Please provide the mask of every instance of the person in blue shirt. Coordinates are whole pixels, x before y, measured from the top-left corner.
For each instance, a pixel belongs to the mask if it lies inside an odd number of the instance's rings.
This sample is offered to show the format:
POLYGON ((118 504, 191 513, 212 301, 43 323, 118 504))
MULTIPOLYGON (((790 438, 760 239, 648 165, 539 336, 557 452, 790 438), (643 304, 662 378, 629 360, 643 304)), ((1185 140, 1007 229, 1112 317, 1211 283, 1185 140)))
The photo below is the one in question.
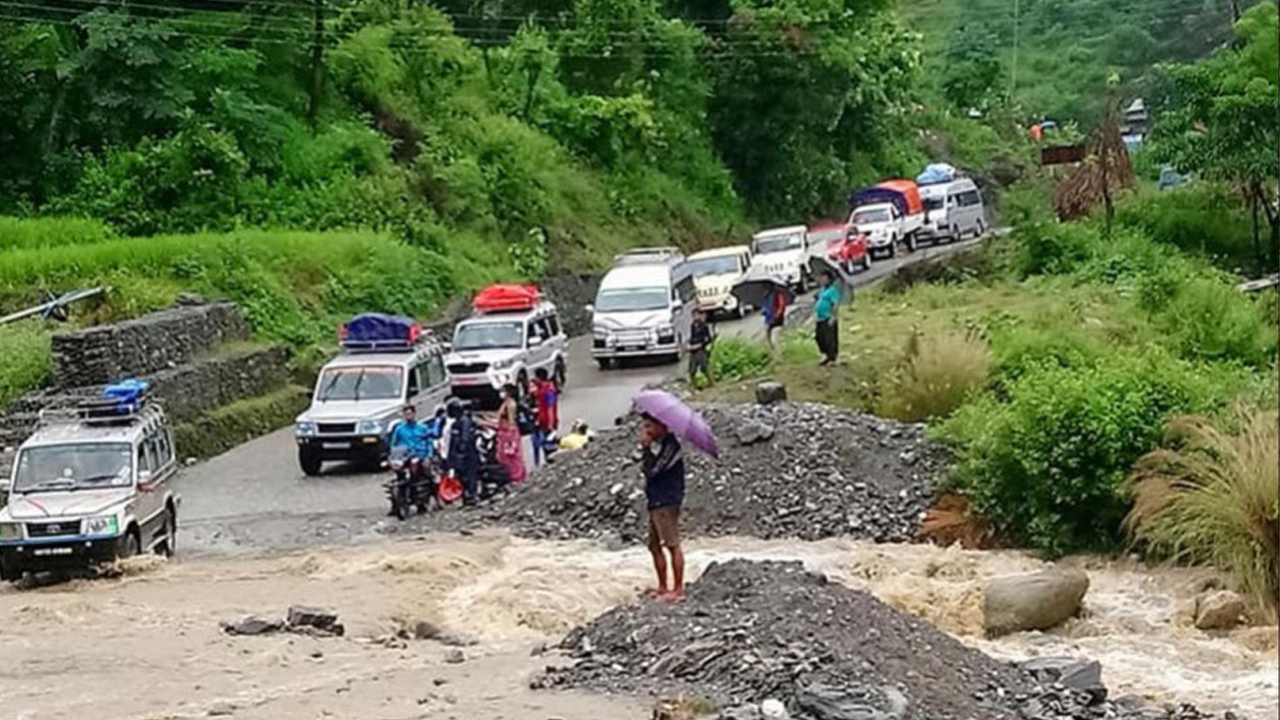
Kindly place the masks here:
POLYGON ((838 333, 837 310, 841 294, 830 271, 823 271, 820 276, 822 288, 818 294, 814 310, 816 323, 815 330, 815 340, 824 358, 821 364, 825 366, 835 363, 838 356, 838 333))
POLYGON ((411 458, 418 460, 428 460, 435 455, 435 442, 441 438, 440 418, 438 417, 429 422, 417 421, 415 406, 409 405, 402 409, 402 421, 394 425, 389 436, 388 444, 391 449, 405 448, 411 458))

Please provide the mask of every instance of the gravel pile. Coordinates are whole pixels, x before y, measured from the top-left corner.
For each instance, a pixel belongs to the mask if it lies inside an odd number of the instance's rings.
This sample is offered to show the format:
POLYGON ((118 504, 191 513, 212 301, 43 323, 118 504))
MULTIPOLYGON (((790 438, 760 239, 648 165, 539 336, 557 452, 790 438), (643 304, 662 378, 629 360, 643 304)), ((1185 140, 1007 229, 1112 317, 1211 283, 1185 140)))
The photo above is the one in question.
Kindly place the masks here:
MULTIPOLYGON (((698 407, 720 438, 721 457, 718 462, 689 449, 686 502, 681 525, 687 535, 715 536, 737 534, 766 538, 796 537, 808 540, 845 535, 885 542, 910 541, 948 462, 944 450, 924 438, 924 426, 903 424, 821 405, 784 403, 773 406, 713 404, 698 407)), ((537 478, 484 514, 526 536, 552 539, 618 537, 627 542, 641 541, 645 532, 643 482, 639 469, 634 426, 603 433, 583 451, 561 455, 537 478)))
POLYGON ((917 720, 982 719, 1066 720, 1080 718, 1175 718, 1182 720, 1208 717, 1189 707, 1158 709, 1125 700, 1109 701, 1100 687, 1081 689, 1045 682, 1043 666, 1037 674, 996 660, 962 644, 920 620, 889 607, 867 594, 828 581, 824 576, 805 571, 800 563, 735 560, 710 566, 698 582, 689 585, 687 601, 676 604, 647 601, 614 609, 569 634, 558 647, 575 660, 571 667, 549 668, 534 684, 546 688, 585 688, 609 692, 644 692, 672 696, 680 691, 712 700, 721 710, 720 720, 756 720, 767 717, 790 717, 799 720, 917 720))

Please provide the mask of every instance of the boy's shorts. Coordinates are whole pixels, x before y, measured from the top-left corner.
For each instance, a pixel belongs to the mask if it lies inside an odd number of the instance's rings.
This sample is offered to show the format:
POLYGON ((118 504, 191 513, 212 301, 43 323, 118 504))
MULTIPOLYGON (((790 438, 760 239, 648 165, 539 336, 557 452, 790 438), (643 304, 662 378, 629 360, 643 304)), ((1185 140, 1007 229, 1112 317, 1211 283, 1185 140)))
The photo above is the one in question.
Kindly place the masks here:
POLYGON ((665 547, 671 549, 678 548, 680 544, 679 531, 679 518, 681 509, 680 505, 675 505, 649 509, 648 547, 653 548, 665 547))

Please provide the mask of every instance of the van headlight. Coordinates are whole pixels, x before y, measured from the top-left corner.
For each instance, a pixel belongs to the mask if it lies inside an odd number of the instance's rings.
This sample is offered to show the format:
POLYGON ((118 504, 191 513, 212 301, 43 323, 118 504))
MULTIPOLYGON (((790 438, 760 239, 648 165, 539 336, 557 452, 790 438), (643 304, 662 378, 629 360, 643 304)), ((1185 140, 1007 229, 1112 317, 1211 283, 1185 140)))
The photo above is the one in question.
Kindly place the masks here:
POLYGON ((14 540, 21 539, 22 535, 21 523, 9 522, 0 523, 0 540, 14 540))
POLYGON ((295 423, 295 435, 301 437, 306 437, 315 436, 317 433, 317 428, 316 423, 308 421, 303 421, 295 423))
POLYGON ((505 369, 514 366, 519 358, 514 356, 492 362, 490 366, 494 369, 505 369))
POLYGON ((668 324, 660 326, 656 329, 657 342, 667 344, 675 342, 675 330, 673 326, 668 324))
POLYGON ((115 515, 91 517, 85 520, 84 532, 88 535, 95 535, 114 536, 119 534, 119 522, 115 515))
POLYGON ((385 421, 381 420, 364 420, 357 423, 357 434, 364 435, 381 435, 385 428, 385 421))

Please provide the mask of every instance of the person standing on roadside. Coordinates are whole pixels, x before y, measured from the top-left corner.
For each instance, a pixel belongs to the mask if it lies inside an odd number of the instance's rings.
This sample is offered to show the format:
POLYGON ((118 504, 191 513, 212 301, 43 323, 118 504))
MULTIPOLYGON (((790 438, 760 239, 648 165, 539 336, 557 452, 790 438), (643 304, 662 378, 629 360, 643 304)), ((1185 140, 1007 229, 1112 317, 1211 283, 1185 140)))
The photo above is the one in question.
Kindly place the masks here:
POLYGON ((714 339, 704 311, 700 309, 695 309, 690 331, 690 338, 687 349, 689 354, 688 376, 690 385, 694 385, 698 374, 702 373, 706 378, 709 385, 714 382, 710 366, 710 352, 714 339))
POLYGON ((840 300, 840 291, 830 271, 823 271, 820 276, 822 288, 818 295, 814 310, 816 323, 815 330, 815 340, 824 358, 821 364, 825 366, 835 363, 838 356, 838 333, 837 310, 840 300))
POLYGON ((519 393, 515 384, 505 384, 501 391, 501 403, 498 411, 497 432, 497 449, 498 461, 504 468, 513 483, 522 483, 526 476, 521 439, 519 393))
POLYGON ((535 377, 531 384, 530 390, 534 400, 535 409, 534 426, 532 436, 534 466, 538 468, 547 457, 549 440, 559 427, 558 404, 558 389, 555 382, 551 380, 547 368, 538 368, 535 372, 535 377))
POLYGON ((445 466, 456 476, 463 486, 464 506, 475 506, 478 501, 478 477, 480 462, 474 419, 469 411, 465 411, 461 403, 452 400, 446 409, 451 425, 449 433, 448 453, 445 466))
POLYGON ((679 519, 685 493, 685 463, 681 444, 663 423, 646 414, 642 416, 641 431, 641 462, 648 508, 648 544, 658 581, 655 596, 662 601, 678 601, 684 599, 684 556, 680 545, 679 519), (668 585, 668 552, 670 556, 671 581, 668 585))
POLYGON ((762 309, 762 313, 765 324, 766 340, 770 347, 774 346, 773 333, 775 329, 783 327, 787 308, 787 301, 786 294, 774 288, 766 295, 762 309))

